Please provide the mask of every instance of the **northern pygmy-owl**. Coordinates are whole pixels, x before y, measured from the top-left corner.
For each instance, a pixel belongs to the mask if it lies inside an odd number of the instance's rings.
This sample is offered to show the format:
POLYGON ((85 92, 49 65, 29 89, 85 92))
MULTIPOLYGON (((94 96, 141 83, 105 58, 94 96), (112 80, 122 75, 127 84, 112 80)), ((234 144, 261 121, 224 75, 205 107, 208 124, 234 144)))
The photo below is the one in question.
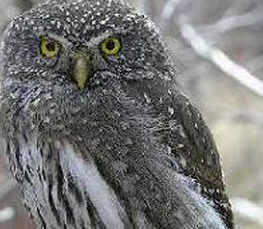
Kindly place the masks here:
POLYGON ((211 135, 199 112, 181 92, 176 80, 176 76, 162 38, 153 24, 142 14, 116 0, 52 0, 31 10, 13 21, 6 32, 2 49, 1 108, 0 113, 2 134, 6 141, 11 171, 20 185, 23 202, 40 229, 128 229, 132 228, 147 229, 233 228, 231 208, 225 193, 218 153, 211 135))

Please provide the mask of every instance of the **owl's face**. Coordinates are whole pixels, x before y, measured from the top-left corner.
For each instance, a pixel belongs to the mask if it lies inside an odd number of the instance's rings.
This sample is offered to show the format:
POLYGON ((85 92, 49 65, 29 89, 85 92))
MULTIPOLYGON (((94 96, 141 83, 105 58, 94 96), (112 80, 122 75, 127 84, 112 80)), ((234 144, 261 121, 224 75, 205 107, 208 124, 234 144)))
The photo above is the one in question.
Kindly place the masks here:
POLYGON ((102 78, 149 78, 152 72, 165 70, 165 57, 162 43, 154 28, 144 16, 136 14, 133 10, 127 7, 123 7, 118 1, 97 1, 92 0, 88 1, 63 1, 60 3, 47 3, 16 19, 7 33, 4 46, 5 58, 4 75, 15 80, 20 80, 24 82, 33 81, 67 87, 72 90, 79 88, 82 89, 86 88, 94 83, 101 83, 102 78))
MULTIPOLYGON (((141 82, 154 79, 163 79, 169 70, 169 65, 162 41, 155 28, 144 16, 134 12, 134 10, 116 1, 81 0, 83 1, 51 1, 34 9, 14 20, 6 34, 3 50, 3 76, 2 91, 10 108, 10 103, 24 111, 20 116, 24 115, 22 123, 29 117, 33 118, 28 122, 39 127, 45 123, 53 123, 49 126, 58 125, 61 129, 65 129, 65 121, 77 123, 81 120, 95 121, 90 118, 102 112, 97 106, 99 104, 112 103, 120 97, 121 90, 131 89, 132 82, 141 82), (79 112, 79 116, 74 115, 79 112)), ((145 96, 143 92, 132 95, 137 98, 145 96)))

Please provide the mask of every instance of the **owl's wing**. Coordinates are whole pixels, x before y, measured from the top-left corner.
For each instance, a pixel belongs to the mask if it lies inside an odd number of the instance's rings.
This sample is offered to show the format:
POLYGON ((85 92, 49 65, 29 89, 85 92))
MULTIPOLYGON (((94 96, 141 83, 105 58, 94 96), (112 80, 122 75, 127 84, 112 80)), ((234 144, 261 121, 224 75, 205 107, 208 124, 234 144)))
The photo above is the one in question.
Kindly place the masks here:
POLYGON ((170 132, 169 140, 168 140, 172 150, 171 151, 172 156, 176 158, 182 173, 194 179, 197 185, 198 190, 211 202, 211 204, 222 217, 228 228, 233 228, 233 219, 231 207, 227 196, 225 190, 219 155, 213 138, 199 111, 192 105, 184 95, 180 95, 176 99, 177 108, 174 115, 176 115, 176 119, 179 124, 181 134, 170 132))

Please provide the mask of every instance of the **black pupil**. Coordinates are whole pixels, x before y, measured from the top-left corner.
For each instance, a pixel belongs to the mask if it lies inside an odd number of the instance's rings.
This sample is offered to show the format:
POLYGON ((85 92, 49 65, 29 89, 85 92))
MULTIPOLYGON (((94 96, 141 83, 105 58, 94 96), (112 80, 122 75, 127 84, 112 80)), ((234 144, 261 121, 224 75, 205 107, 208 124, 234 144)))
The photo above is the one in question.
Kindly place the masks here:
POLYGON ((56 50, 56 46, 55 42, 50 42, 46 44, 46 47, 48 51, 53 52, 56 50))
POLYGON ((109 40, 106 45, 106 48, 111 51, 115 48, 115 41, 113 40, 109 40))

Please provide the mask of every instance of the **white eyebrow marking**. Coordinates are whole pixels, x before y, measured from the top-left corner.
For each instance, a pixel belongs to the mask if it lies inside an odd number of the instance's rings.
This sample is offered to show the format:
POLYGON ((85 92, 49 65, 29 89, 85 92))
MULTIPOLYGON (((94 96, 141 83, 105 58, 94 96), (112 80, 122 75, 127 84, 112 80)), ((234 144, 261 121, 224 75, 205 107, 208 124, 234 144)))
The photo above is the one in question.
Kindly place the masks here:
POLYGON ((100 34, 99 36, 92 38, 86 43, 87 47, 90 47, 95 46, 101 43, 102 41, 111 36, 113 36, 114 33, 111 33, 108 31, 105 32, 100 34))
POLYGON ((56 41, 60 42, 63 46, 64 48, 68 48, 73 46, 73 42, 72 44, 68 39, 62 37, 55 34, 50 33, 46 32, 41 32, 43 33, 38 33, 37 35, 39 38, 44 37, 50 38, 55 40, 56 41))

